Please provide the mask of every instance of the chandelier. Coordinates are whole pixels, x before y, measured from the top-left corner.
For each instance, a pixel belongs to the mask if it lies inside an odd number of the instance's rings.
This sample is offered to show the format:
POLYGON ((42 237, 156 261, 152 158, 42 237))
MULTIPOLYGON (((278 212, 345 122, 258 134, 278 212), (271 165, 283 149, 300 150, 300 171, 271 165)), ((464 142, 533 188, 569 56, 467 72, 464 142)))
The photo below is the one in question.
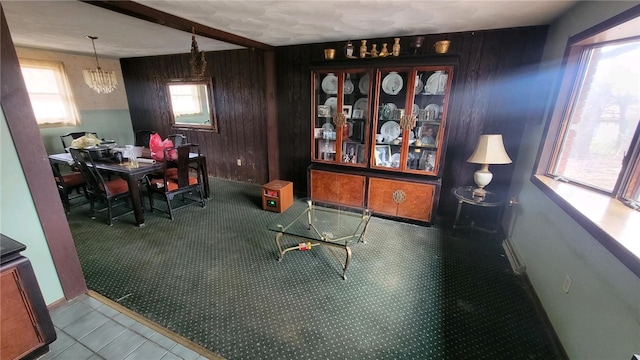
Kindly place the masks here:
POLYGON ((85 83, 91 88, 98 93, 101 94, 111 93, 117 86, 117 80, 114 71, 103 71, 99 65, 99 64, 94 42, 98 37, 87 35, 87 38, 91 39, 93 45, 94 53, 96 59, 97 69, 84 69, 83 72, 85 83))
POLYGON ((204 75, 206 69, 206 65, 205 56, 204 52, 199 51, 198 45, 195 36, 195 32, 193 26, 192 28, 191 56, 190 63, 190 73, 192 79, 201 79, 204 75))

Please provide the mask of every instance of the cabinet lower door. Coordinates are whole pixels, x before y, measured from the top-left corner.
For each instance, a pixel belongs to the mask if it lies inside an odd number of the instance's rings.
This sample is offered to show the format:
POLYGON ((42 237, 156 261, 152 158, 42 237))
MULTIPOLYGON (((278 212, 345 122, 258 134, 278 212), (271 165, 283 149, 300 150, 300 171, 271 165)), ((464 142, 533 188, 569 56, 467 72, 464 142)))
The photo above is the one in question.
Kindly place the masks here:
POLYGON ((435 185, 410 182, 404 181, 374 178, 369 178, 368 208, 376 213, 427 222, 431 221, 434 193, 435 195, 435 185))
POLYGON ((310 197, 315 200, 342 204, 357 207, 364 207, 365 180, 365 176, 338 173, 316 170, 310 170, 310 197))
POLYGON ((11 270, 4 272, 0 275, 0 284, 2 291, 2 296, 1 301, 2 311, 0 315, 1 320, 1 335, 2 341, 0 354, 2 359, 15 359, 23 357, 45 343, 39 336, 38 329, 31 305, 28 301, 28 297, 23 290, 24 286, 21 282, 19 275, 15 268, 11 270))

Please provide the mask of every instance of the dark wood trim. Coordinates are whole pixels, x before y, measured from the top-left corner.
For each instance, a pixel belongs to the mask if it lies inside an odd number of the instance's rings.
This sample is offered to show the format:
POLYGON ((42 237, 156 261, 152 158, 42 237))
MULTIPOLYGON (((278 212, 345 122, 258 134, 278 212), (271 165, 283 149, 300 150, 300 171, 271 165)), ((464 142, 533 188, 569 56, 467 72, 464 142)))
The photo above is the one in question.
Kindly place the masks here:
POLYGON ((192 21, 139 4, 132 1, 92 1, 80 0, 80 1, 109 10, 125 15, 131 16, 136 18, 190 33, 193 31, 198 35, 229 43, 245 47, 266 50, 274 50, 273 46, 220 30, 196 23, 192 21))
POLYGON ((278 123, 276 94, 277 90, 276 81, 276 56, 274 51, 264 51, 265 83, 265 93, 267 129, 267 148, 269 181, 279 179, 280 169, 279 162, 278 123))
POLYGON ((51 170, 47 171, 50 167, 43 141, 35 141, 41 137, 22 76, 16 52, 10 34, 3 10, 0 4, 1 21, 0 78, 1 89, 0 96, 0 104, 3 111, 40 221, 64 294, 67 299, 72 299, 86 292, 86 285, 71 233, 51 170))

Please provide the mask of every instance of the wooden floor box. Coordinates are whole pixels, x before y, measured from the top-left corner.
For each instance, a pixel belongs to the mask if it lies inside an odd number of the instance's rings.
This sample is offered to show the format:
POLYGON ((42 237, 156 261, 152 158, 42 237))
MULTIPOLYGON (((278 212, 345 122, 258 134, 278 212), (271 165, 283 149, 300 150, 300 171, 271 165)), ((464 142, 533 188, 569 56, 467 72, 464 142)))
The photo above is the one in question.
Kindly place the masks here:
POLYGON ((262 186, 262 205, 264 210, 278 212, 282 212, 288 209, 293 203, 293 183, 289 181, 278 180, 274 180, 262 186))

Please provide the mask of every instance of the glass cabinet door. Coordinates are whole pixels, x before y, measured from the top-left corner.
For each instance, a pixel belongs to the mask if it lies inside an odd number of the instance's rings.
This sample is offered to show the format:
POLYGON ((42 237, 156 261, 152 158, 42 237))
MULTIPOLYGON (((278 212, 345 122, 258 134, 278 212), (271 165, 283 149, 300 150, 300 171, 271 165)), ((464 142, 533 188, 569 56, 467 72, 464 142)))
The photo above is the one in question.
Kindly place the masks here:
POLYGON ((385 170, 400 170, 404 167, 402 162, 403 154, 403 133, 411 136, 410 132, 404 131, 401 127, 401 120, 406 113, 407 98, 412 95, 412 91, 407 87, 410 86, 409 75, 412 73, 408 70, 392 70, 382 69, 378 71, 377 78, 378 82, 376 92, 377 98, 376 105, 375 128, 375 143, 372 149, 371 161, 370 165, 374 168, 385 168, 385 170))
POLYGON ((353 71, 349 70, 331 71, 314 71, 313 76, 314 87, 313 138, 312 161, 327 162, 356 166, 366 166, 368 157, 367 153, 370 104, 369 98, 370 87, 369 82, 369 72, 365 70, 353 71))
POLYGON ((314 98, 314 109, 312 110, 314 121, 313 141, 314 147, 312 151, 313 155, 313 160, 334 162, 337 158, 336 151, 337 132, 333 123, 333 116, 336 112, 338 108, 339 74, 337 75, 333 72, 314 72, 313 79, 315 91, 314 98))
POLYGON ((346 123, 343 127, 342 133, 341 162, 344 163, 366 165, 367 153, 366 149, 367 141, 367 132, 370 107, 369 104, 369 73, 364 71, 347 71, 344 75, 342 109, 346 119, 346 123))
POLYGON ((426 68, 417 68, 414 73, 414 92, 412 112, 416 119, 415 127, 411 131, 413 140, 409 141, 406 166, 407 170, 419 172, 437 173, 440 155, 439 151, 444 138, 444 116, 443 112, 448 91, 448 79, 449 73, 446 69, 426 68))

